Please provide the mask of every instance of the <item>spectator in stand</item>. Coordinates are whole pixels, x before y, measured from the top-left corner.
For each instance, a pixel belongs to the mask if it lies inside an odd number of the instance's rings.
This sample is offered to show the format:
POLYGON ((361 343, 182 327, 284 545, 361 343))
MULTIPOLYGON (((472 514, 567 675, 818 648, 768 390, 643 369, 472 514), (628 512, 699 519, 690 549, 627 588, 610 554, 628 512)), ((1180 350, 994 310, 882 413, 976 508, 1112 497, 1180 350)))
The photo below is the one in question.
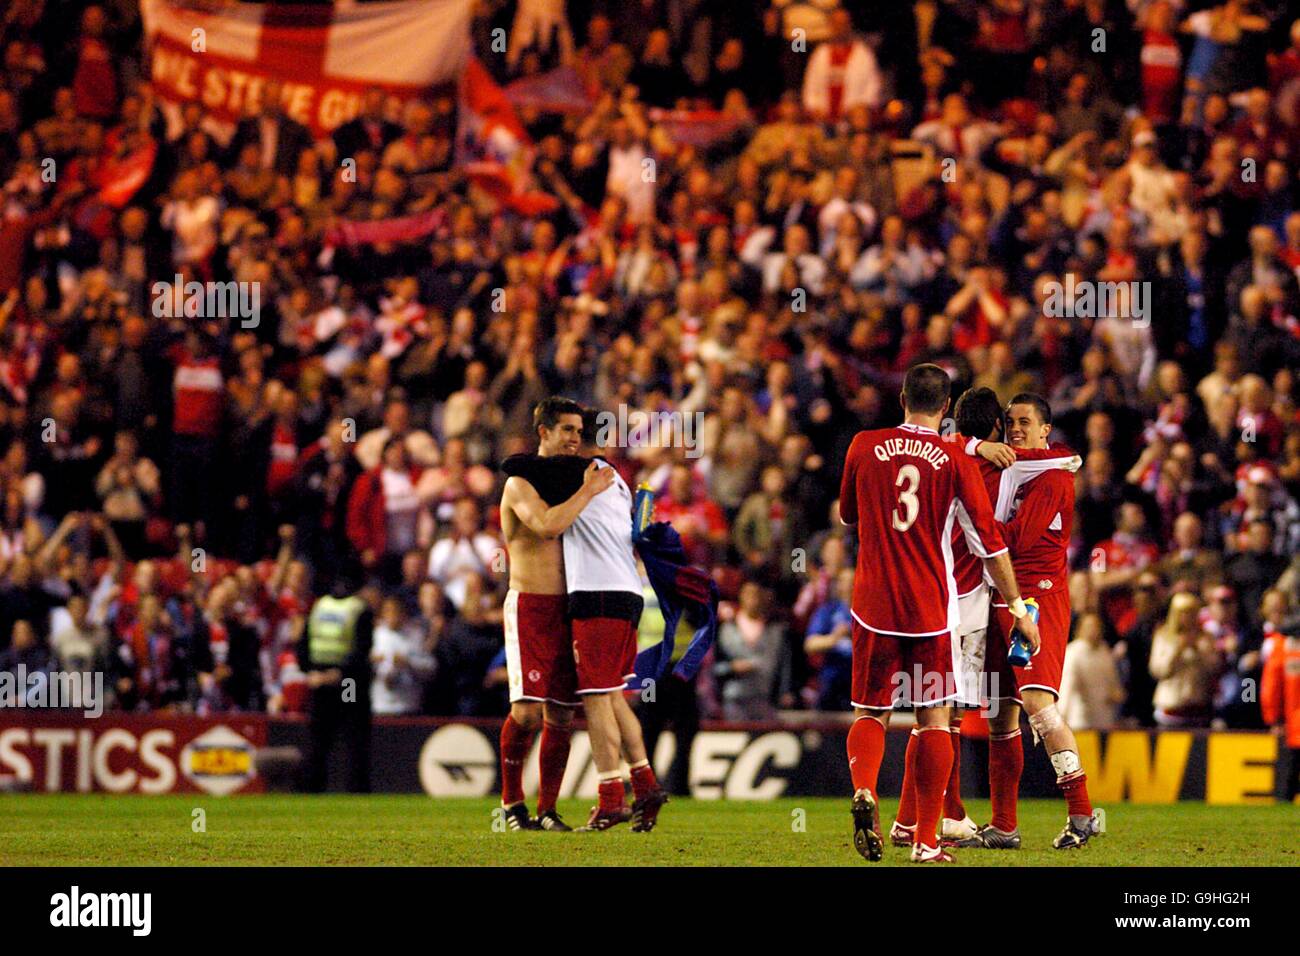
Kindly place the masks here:
POLYGON ((434 519, 440 522, 452 521, 456 503, 466 496, 478 501, 484 501, 490 496, 495 486, 495 477, 488 467, 469 461, 466 440, 459 438, 448 440, 444 446, 441 464, 425 470, 422 475, 419 491, 430 503, 434 519))
POLYGON ((679 462, 671 470, 666 494, 656 502, 656 518, 671 523, 681 536, 688 560, 693 564, 710 565, 724 553, 727 540, 727 521, 716 503, 696 490, 695 478, 689 465, 679 462))
POLYGON ((19 621, 26 621, 28 627, 44 627, 51 609, 58 604, 57 598, 49 592, 37 578, 33 560, 27 554, 19 554, 10 561, 6 571, 4 586, 0 590, 0 652, 9 647, 12 640, 12 633, 19 621))
POLYGON ((770 612, 770 593, 757 583, 747 582, 741 587, 739 604, 719 626, 718 646, 721 657, 714 669, 723 682, 722 697, 724 716, 730 720, 766 720, 776 716, 776 696, 786 649, 786 629, 784 624, 772 620, 770 612))
POLYGON ((302 543, 302 550, 317 577, 317 588, 328 588, 335 569, 346 565, 352 553, 347 534, 347 513, 352 488, 361 472, 361 467, 348 446, 349 424, 343 419, 332 419, 323 436, 304 451, 297 470, 295 497, 298 503, 297 540, 302 543))
POLYGON ((1168 553, 1156 566, 1156 570, 1174 593, 1185 591, 1199 595, 1207 585, 1222 579, 1223 563, 1219 553, 1203 546, 1203 524, 1199 515, 1189 511, 1179 515, 1173 524, 1172 547, 1168 553))
POLYGON ((480 575, 468 572, 458 587, 464 594, 462 606, 437 644, 435 659, 439 675, 446 675, 439 708, 435 713, 468 716, 487 716, 487 702, 483 692, 490 676, 489 666, 503 646, 502 614, 499 602, 493 600, 480 575))
POLYGON ((127 555, 133 557, 141 556, 144 550, 147 520, 154 515, 161 496, 160 471, 150 459, 139 456, 138 442, 133 432, 121 431, 115 435, 113 455, 105 462, 96 480, 96 492, 102 502, 103 514, 111 524, 127 555))
POLYGON ((184 693, 172 651, 172 630, 158 595, 148 593, 140 597, 137 614, 117 642, 113 671, 117 674, 116 687, 118 698, 124 708, 130 710, 162 709, 178 703, 184 693))
POLYGON ((380 464, 358 477, 350 493, 347 514, 347 533, 349 541, 359 554, 362 566, 371 574, 391 585, 400 579, 400 567, 403 555, 416 546, 421 513, 424 506, 416 490, 422 469, 410 464, 405 444, 401 437, 393 437, 386 442, 380 464))
POLYGON ((85 594, 75 593, 68 599, 66 620, 52 628, 49 644, 55 667, 59 670, 70 672, 104 672, 107 664, 109 645, 109 638, 107 630, 102 623, 94 623, 89 619, 90 604, 85 594))
POLYGON ((883 102, 883 81, 875 55, 866 43, 853 35, 853 26, 849 11, 837 7, 828 15, 829 36, 812 51, 803 80, 803 107, 818 122, 837 124, 852 107, 863 105, 873 109, 883 102))
POLYGON ((380 715, 408 715, 418 713, 422 702, 424 683, 432 677, 435 661, 425 652, 423 637, 407 618, 402 602, 396 597, 384 598, 375 630, 370 659, 373 667, 371 699, 373 713, 380 715))
POLYGON ((13 627, 12 641, 8 648, 0 652, 0 674, 7 674, 16 699, 16 706, 39 706, 42 699, 48 701, 48 679, 55 665, 48 650, 29 621, 19 619, 13 627))
POLYGON ((816 673, 816 688, 815 709, 826 711, 848 711, 851 705, 852 619, 850 608, 853 579, 853 568, 844 568, 839 572, 835 582, 835 595, 817 608, 810 618, 804 643, 804 649, 816 673))
POLYGON ((1154 718, 1152 701, 1155 690, 1155 681, 1150 674, 1149 665, 1155 631, 1163 622, 1166 607, 1159 576, 1148 570, 1137 577, 1133 589, 1134 613, 1133 623, 1125 630, 1118 633, 1118 639, 1113 648, 1127 694, 1120 713, 1125 720, 1144 727, 1152 726, 1154 718))
POLYGON ((769 465, 763 469, 760 490, 749 496, 741 507, 733 527, 733 547, 742 558, 744 570, 753 579, 771 588, 790 576, 791 561, 796 540, 793 534, 796 522, 792 512, 799 506, 786 495, 785 476, 779 465, 769 465))
POLYGON ((1113 535, 1093 549, 1090 561, 1095 587, 1102 596, 1102 605, 1110 625, 1122 628, 1125 624, 1125 617, 1131 609, 1131 603, 1128 599, 1128 590, 1135 577, 1158 559, 1159 551, 1149 539, 1145 512, 1140 504, 1134 501, 1127 501, 1120 504, 1115 513, 1115 530, 1113 535))
POLYGON ((392 440, 397 439, 404 447, 412 462, 423 469, 438 464, 438 448, 433 438, 427 431, 412 428, 410 422, 410 407, 404 399, 395 398, 386 403, 383 413, 383 425, 366 432, 356 443, 355 454, 363 469, 370 470, 378 465, 386 447, 392 440))
POLYGON ((171 463, 172 479, 170 498, 173 520, 194 525, 197 536, 202 540, 214 514, 213 507, 217 500, 214 478, 224 413, 225 381, 219 357, 213 353, 213 344, 207 334, 192 328, 186 332, 183 348, 175 352, 174 359, 171 463))
POLYGON ((1149 667, 1151 675, 1157 682, 1153 700, 1156 724, 1161 727, 1204 727, 1210 724, 1215 680, 1223 663, 1210 635, 1204 632, 1199 623, 1200 600, 1194 595, 1182 593, 1173 596, 1165 622, 1154 632, 1149 667))
POLYGON ((1061 683, 1061 703, 1064 718, 1072 728, 1093 729, 1108 729, 1116 724, 1120 706, 1126 697, 1112 650, 1104 640, 1104 626, 1100 616, 1094 613, 1087 613, 1076 619, 1074 635, 1066 647, 1061 683))
POLYGON ((1247 613, 1247 618, 1252 626, 1259 626, 1258 611, 1263 594, 1276 583, 1288 564, 1288 559, 1276 553, 1274 547, 1275 532, 1273 522, 1258 517, 1245 528, 1245 544, 1242 550, 1227 560, 1224 570, 1224 580, 1234 589, 1247 613))
POLYGON ((380 87, 370 87, 363 95, 361 109, 356 117, 341 125, 334 131, 333 139, 336 155, 339 159, 354 158, 361 152, 366 151, 381 155, 387 146, 403 134, 402 128, 384 117, 385 93, 380 87))
POLYGON ((312 138, 309 130, 286 114, 283 107, 284 89, 279 82, 269 81, 262 88, 258 115, 245 118, 239 122, 228 147, 228 155, 238 157, 247 144, 256 147, 259 166, 282 176, 292 175, 297 168, 300 154, 312 148, 312 138))
POLYGON ((447 599, 458 609, 463 608, 466 597, 465 587, 468 576, 476 575, 489 581, 506 570, 504 546, 499 538, 483 529, 480 511, 475 499, 467 496, 456 501, 448 531, 435 542, 429 554, 427 576, 441 586, 447 599))

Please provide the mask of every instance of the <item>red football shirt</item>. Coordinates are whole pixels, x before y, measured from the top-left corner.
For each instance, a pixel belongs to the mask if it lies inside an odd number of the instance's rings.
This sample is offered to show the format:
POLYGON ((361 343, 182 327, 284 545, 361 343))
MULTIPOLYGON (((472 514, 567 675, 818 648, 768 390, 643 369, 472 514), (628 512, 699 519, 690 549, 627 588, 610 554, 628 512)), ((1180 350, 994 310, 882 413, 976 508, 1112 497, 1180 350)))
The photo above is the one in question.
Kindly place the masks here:
MULTIPOLYGON (((1044 449, 1015 448, 1017 462, 1003 471, 982 458, 975 459, 990 500, 994 505, 995 517, 1003 518, 1008 516, 1016 495, 1024 483, 1050 470, 1061 469, 1071 473, 1077 471, 1083 462, 1073 451, 1063 446, 1044 449)), ((953 545, 955 566, 954 574, 958 587, 958 596, 965 595, 978 588, 983 579, 983 562, 972 554, 966 545, 963 534, 957 531, 954 535, 953 545)), ((978 442, 963 440, 966 453, 973 456, 978 442)), ((1013 563, 1017 551, 1012 549, 1013 563)))
POLYGON ((846 460, 840 496, 840 514, 845 524, 857 524, 859 545, 851 613, 864 628, 886 634, 919 637, 957 631, 959 617, 953 569, 952 537, 959 525, 972 551, 983 559, 1006 551, 977 467, 959 444, 942 439, 935 430, 906 423, 898 427, 862 432, 853 439, 846 460))
POLYGON ((1029 597, 1054 591, 1068 593, 1067 549, 1070 541, 1075 503, 1074 478, 1065 470, 1052 470, 1041 475, 1023 486, 1013 506, 1013 514, 1006 522, 999 525, 1011 554, 1018 587, 1022 596, 1029 597))

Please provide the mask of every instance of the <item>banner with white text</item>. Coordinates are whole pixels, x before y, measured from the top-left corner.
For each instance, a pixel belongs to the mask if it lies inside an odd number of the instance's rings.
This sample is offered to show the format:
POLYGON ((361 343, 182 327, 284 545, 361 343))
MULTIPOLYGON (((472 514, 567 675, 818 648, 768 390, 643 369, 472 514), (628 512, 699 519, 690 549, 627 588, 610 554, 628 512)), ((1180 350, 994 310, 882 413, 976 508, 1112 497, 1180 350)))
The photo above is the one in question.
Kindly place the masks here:
POLYGON ((141 0, 153 86, 164 101, 174 107, 197 101, 212 120, 228 127, 258 110, 268 80, 280 81, 285 112, 321 138, 358 113, 364 90, 375 86, 403 101, 442 84, 452 84, 462 73, 469 53, 472 0, 406 0, 361 4, 339 0, 331 5, 288 5, 217 0, 141 0))

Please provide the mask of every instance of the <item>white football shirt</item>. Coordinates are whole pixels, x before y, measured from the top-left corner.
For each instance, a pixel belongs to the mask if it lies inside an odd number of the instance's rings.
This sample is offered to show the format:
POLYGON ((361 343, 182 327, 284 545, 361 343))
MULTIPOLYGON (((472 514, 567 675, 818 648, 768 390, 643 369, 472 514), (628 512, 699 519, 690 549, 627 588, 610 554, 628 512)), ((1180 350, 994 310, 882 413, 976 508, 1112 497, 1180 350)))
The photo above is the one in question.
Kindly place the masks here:
MULTIPOLYGON (((615 470, 613 485, 592 499, 562 537, 567 589, 569 593, 580 591, 625 591, 641 596, 642 587, 632 544, 632 513, 633 499, 627 485, 615 470)), ((601 460, 595 460, 600 468, 613 467, 601 460)))

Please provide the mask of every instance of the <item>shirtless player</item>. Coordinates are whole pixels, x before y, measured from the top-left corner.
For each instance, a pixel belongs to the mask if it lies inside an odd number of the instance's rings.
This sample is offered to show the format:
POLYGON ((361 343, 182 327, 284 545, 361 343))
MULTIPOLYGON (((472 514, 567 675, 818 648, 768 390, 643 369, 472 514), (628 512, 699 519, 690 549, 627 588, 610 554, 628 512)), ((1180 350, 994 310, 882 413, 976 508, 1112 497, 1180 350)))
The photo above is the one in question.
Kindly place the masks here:
MULTIPOLYGON (((593 498, 613 485, 614 472, 593 463, 585 473, 582 487, 562 504, 548 507, 528 480, 515 475, 506 480, 501 505, 501 521, 509 555, 510 587, 504 606, 505 645, 511 707, 501 732, 502 803, 510 829, 570 830, 554 810, 568 758, 574 710, 578 703, 576 670, 566 603, 566 585, 560 536, 593 498), (539 728, 541 733, 538 815, 534 821, 529 816, 522 787, 522 767, 539 728)), ((534 426, 539 436, 539 455, 577 454, 581 444, 582 407, 568 399, 553 397, 540 402, 534 412, 534 426)))

